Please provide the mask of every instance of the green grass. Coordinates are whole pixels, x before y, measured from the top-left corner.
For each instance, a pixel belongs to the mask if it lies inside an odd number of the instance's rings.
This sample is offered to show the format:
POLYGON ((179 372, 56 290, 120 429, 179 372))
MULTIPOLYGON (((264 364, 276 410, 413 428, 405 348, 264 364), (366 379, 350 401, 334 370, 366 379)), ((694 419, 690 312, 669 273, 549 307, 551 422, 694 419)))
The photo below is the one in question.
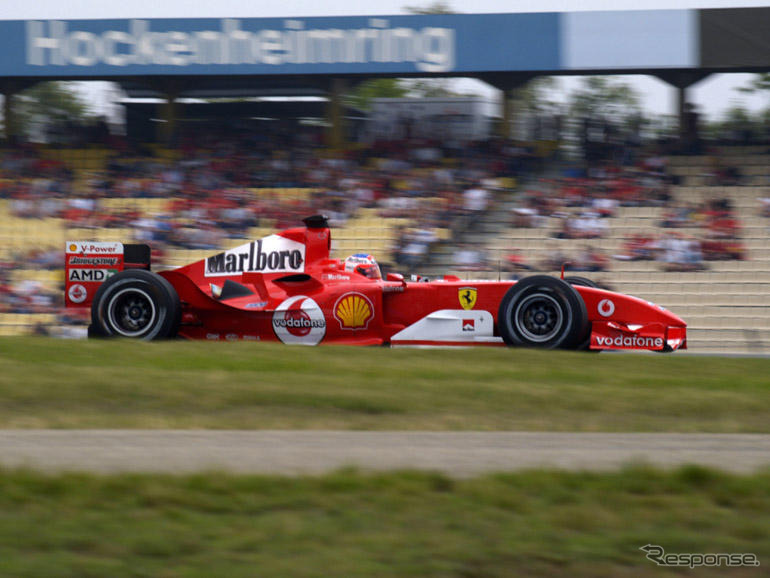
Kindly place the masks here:
POLYGON ((740 477, 692 466, 669 472, 636 466, 611 474, 532 471, 455 481, 437 474, 404 472, 371 475, 344 470, 323 477, 295 478, 236 476, 214 473, 182 477, 139 474, 103 477, 83 474, 47 475, 25 471, 0 471, 0 575, 19 578, 222 577, 470 578, 519 576, 582 577, 685 575, 700 576, 764 576, 766 568, 670 571, 655 565, 638 548, 652 542, 670 553, 754 553, 763 565, 770 562, 770 471, 740 477))
POLYGON ((259 343, 73 341, 27 338, 0 340, 0 428, 203 428, 238 429, 303 428, 346 429, 736 432, 770 432, 770 360, 653 355, 586 354, 499 349, 429 350, 338 347, 305 348, 259 343))

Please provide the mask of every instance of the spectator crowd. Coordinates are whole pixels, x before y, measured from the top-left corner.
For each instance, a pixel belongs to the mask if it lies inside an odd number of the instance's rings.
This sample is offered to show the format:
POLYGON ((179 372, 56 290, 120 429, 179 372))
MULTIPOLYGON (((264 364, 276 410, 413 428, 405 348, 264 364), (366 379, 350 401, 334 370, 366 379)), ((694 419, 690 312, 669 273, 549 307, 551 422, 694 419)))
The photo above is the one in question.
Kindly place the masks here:
MULTIPOLYGON (((460 271, 478 271, 501 267, 513 275, 539 268, 553 270, 568 262, 575 271, 605 271, 611 260, 598 246, 608 232, 608 224, 621 207, 660 207, 664 211, 657 229, 630 235, 616 260, 659 260, 666 270, 699 270, 708 260, 745 258, 740 224, 728 200, 718 198, 702 205, 674 202, 670 189, 675 180, 667 171, 665 157, 639 154, 634 163, 603 160, 585 168, 568 168, 556 176, 528 178, 543 172, 533 148, 496 138, 464 144, 425 139, 379 142, 342 151, 325 149, 320 129, 268 123, 232 129, 207 125, 179 138, 178 148, 171 151, 136 146, 114 137, 102 140, 103 166, 80 171, 39 146, 28 144, 0 151, 0 199, 5 199, 12 217, 29 220, 60 217, 72 228, 131 228, 135 240, 151 244, 159 257, 172 248, 216 250, 255 227, 283 228, 297 225, 301 218, 316 213, 327 214, 333 227, 343 226, 361 208, 375 209, 380 218, 408 219, 409 225, 397 226, 390 252, 393 266, 408 273, 425 264, 442 237, 436 232, 446 230, 457 244, 453 263, 460 271), (531 263, 523 252, 514 248, 495 264, 478 244, 462 243, 478 229, 485 214, 497 210, 502 200, 517 198, 509 219, 513 228, 552 228, 554 240, 543 263, 531 263), (139 204, 106 202, 107 199, 159 199, 152 212, 142 211, 139 204), (557 239, 573 241, 569 254, 564 254, 557 239), (528 184, 514 197, 511 193, 522 180, 528 184), (302 189, 302 194, 285 194, 286 189, 302 189)), ((0 312, 36 313, 56 311, 62 298, 36 282, 12 282, 12 272, 21 268, 60 269, 62 255, 57 251, 30 252, 7 256, 0 264, 0 312)), ((720 182, 740 180, 739 173, 723 168, 714 171, 720 182)), ((761 210, 770 215, 769 202, 761 210)))
MULTIPOLYGON (((32 230, 37 219, 62 218, 69 228, 99 229, 116 228, 131 229, 134 241, 150 243, 157 258, 172 248, 215 250, 228 244, 228 239, 246 237, 251 227, 285 228, 297 225, 302 217, 319 213, 328 214, 332 227, 341 227, 362 207, 376 210, 381 218, 401 217, 410 223, 398 229, 392 248, 393 265, 410 271, 425 262, 433 246, 440 241, 437 229, 458 232, 473 226, 478 216, 491 207, 493 190, 531 170, 533 151, 495 139, 463 145, 423 139, 376 143, 339 152, 323 147, 320 129, 309 127, 298 130, 268 124, 238 130, 196 127, 196 132, 180 139, 179 146, 172 154, 110 138, 100 149, 83 150, 83 156, 104 154, 103 166, 77 169, 40 145, 20 144, 0 152, 0 194, 13 218, 28 220, 32 230), (142 210, 143 203, 117 203, 113 200, 159 199, 152 211, 142 210)), ((60 296, 47 293, 41 286, 14 286, 9 273, 21 267, 60 269, 62 256, 58 251, 37 255, 27 253, 6 255, 0 275, 3 297, 0 312, 51 311, 60 301, 60 296)))
POLYGON ((617 215, 618 207, 655 207, 662 210, 663 219, 652 228, 628 235, 621 251, 612 257, 619 260, 658 260, 666 271, 692 271, 706 268, 705 261, 745 259, 746 252, 741 239, 741 225, 728 199, 718 197, 700 204, 675 202, 670 191, 676 179, 667 173, 665 159, 653 155, 632 167, 608 164, 584 171, 569 170, 557 178, 539 179, 524 192, 511 212, 512 227, 525 228, 551 227, 555 238, 577 241, 571 254, 565 254, 555 245, 550 246, 547 257, 540 267, 546 270, 558 269, 565 261, 570 263, 573 271, 605 271, 611 261, 592 241, 603 239, 608 231, 608 219, 617 215), (558 223, 554 230, 553 219, 558 223))

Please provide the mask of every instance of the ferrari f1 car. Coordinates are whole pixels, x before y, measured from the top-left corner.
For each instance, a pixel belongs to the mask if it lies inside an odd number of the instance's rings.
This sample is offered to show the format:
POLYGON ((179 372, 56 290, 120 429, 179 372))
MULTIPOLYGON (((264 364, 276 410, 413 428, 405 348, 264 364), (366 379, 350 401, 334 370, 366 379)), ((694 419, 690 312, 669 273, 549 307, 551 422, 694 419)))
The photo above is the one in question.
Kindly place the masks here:
POLYGON ((305 218, 303 226, 282 231, 173 270, 151 272, 150 248, 146 245, 82 241, 66 243, 66 306, 91 308, 90 336, 135 338, 149 340, 175 337, 215 340, 279 341, 288 344, 318 345, 324 343, 363 345, 515 346, 583 350, 643 350, 672 351, 686 348, 686 324, 677 316, 659 306, 642 299, 598 288, 587 279, 534 275, 518 281, 472 281, 449 275, 435 280, 405 280, 402 275, 391 273, 381 278, 378 265, 369 255, 355 255, 344 261, 330 258, 331 235, 325 216, 305 218))

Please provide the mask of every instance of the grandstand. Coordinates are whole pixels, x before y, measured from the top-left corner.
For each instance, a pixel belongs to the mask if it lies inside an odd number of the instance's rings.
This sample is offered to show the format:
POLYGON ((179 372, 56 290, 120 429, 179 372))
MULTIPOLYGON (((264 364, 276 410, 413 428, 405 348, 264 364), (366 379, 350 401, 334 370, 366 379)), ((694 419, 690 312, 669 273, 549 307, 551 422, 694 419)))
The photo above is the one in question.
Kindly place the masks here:
MULTIPOLYGON (((708 261, 706 270, 666 272, 659 262, 611 259, 608 271, 587 275, 609 283, 613 288, 661 304, 683 317, 690 324, 689 349, 700 352, 763 352, 770 346, 770 222, 760 214, 760 197, 770 197, 770 155, 765 147, 728 147, 713 155, 669 157, 668 170, 678 183, 671 188, 672 202, 700 203, 713 198, 727 199, 741 224, 740 233, 745 259, 708 261), (719 167, 731 167, 739 182, 715 184, 719 167)), ((0 315, 0 335, 29 333, 57 323, 56 311, 61 299, 62 272, 59 259, 65 240, 142 241, 141 232, 126 223, 121 226, 88 223, 86 227, 57 216, 25 217, 14 215, 14 200, 6 193, 0 201, 0 262, 17 264, 6 276, 6 285, 44 293, 52 303, 50 307, 27 306, 19 312, 7 307, 0 315), (30 253, 36 261, 25 262, 30 253)), ((537 272, 553 247, 574 249, 575 241, 554 239, 561 219, 551 218, 539 228, 511 227, 509 218, 514 180, 508 179, 496 205, 481 218, 483 224, 468 236, 454 238, 450 228, 432 226, 432 232, 440 242, 440 250, 431 255, 427 273, 455 273, 467 278, 497 276, 497 271, 455 271, 452 257, 457 242, 470 240, 487 251, 492 268, 515 249, 537 272)), ((400 229, 420 226, 421 209, 389 216, 378 206, 361 206, 341 220, 333 231, 332 256, 340 258, 361 250, 375 255, 383 263, 393 263, 400 229)), ((610 256, 622 253, 625 240, 631 234, 659 235, 667 206, 623 206, 608 220, 604 238, 589 241, 610 256)), ((91 181, 104 175, 114 151, 97 147, 85 149, 41 148, 39 157, 59 164, 71 172, 73 197, 87 197, 91 181)), ((233 232, 212 248, 185 248, 167 244, 155 268, 175 267, 209 256, 213 250, 268 235, 284 223, 268 216, 254 226, 233 232)), ((108 191, 96 201, 103 214, 133 213, 133 222, 169 212, 175 200, 171 194, 154 197, 111 196, 108 191)), ((247 198, 296 211, 308 210, 320 189, 308 187, 246 188, 247 198)), ((161 166, 174 166, 180 152, 153 145, 153 162, 161 166)), ((416 199, 417 207, 448 206, 446 198, 429 196, 416 199)), ((18 183, 11 171, 0 174, 0 193, 18 183)), ((693 228, 667 228, 666 233, 693 234, 693 228)), ((195 228, 194 220, 181 218, 175 224, 195 228)), ((425 178, 425 168, 414 169, 416 177, 425 178)), ((21 180, 34 183, 34 174, 21 180)))
MULTIPOLYGON (((741 242, 746 252, 744 260, 708 261, 704 271, 663 272, 661 263, 653 260, 637 261, 612 259, 608 271, 584 274, 589 277, 609 283, 613 289, 634 295, 665 306, 688 322, 688 347, 694 352, 747 353, 767 352, 770 348, 770 225, 768 218, 760 216, 760 198, 770 196, 770 157, 767 147, 731 147, 721 150, 716 157, 722 165, 736 167, 742 176, 740 185, 712 186, 714 156, 675 156, 669 158, 669 173, 680 177, 679 184, 672 188, 673 201, 697 203, 716 198, 728 198, 741 224, 741 242)), ((542 228, 515 228, 510 226, 507 211, 499 210, 486 218, 482 240, 491 264, 505 263, 505 256, 515 248, 530 263, 537 265, 546 261, 549 251, 555 248, 568 255, 574 252, 575 240, 555 238, 561 219, 550 218, 542 228)), ((620 207, 613 218, 608 218, 608 233, 602 238, 589 241, 591 245, 601 248, 607 255, 619 255, 627 237, 632 234, 660 235, 665 207, 620 207)), ((452 264, 451 253, 447 252, 437 262, 437 269, 450 268, 452 264)), ((666 233, 693 234, 693 228, 667 228, 666 233)), ((473 272, 474 277, 486 274, 473 272)), ((487 271, 486 276, 498 275, 487 271)))
MULTIPOLYGON (((770 196, 770 158, 765 147, 733 147, 721 150, 717 156, 677 156, 669 158, 669 173, 680 178, 672 189, 673 201, 699 202, 714 198, 728 198, 741 224, 741 241, 746 253, 744 260, 709 261, 706 271, 665 272, 658 261, 611 260, 609 271, 587 275, 609 283, 613 288, 666 306, 689 322, 689 349, 698 352, 763 352, 770 346, 770 307, 766 299, 770 292, 770 222, 760 215, 758 198, 770 196), (740 184, 713 185, 715 160, 719 165, 735 167, 741 176, 740 184)), ((59 253, 67 239, 89 239, 126 242, 138 240, 137 231, 129 227, 77 227, 61 218, 23 218, 13 215, 11 198, 0 199, 0 260, 9 262, 21 254, 59 253)), ((483 226, 469 237, 485 247, 492 263, 500 262, 515 248, 528 263, 541 264, 553 247, 574 247, 574 241, 554 239, 560 220, 551 217, 543 228, 511 228, 507 210, 511 205, 510 192, 500 194, 500 202, 482 217, 483 226)), ((333 231, 333 256, 340 257, 362 250, 374 254, 383 262, 392 262, 398 229, 418 224, 417 217, 383 217, 379 207, 360 207, 333 231)), ((621 254, 625 239, 632 233, 658 234, 666 207, 619 207, 613 217, 607 219, 608 227, 605 237, 590 242, 609 255, 621 254)), ((111 153, 103 149, 65 150, 43 149, 41 157, 61 162, 72 171, 76 194, 93 177, 105 169, 111 153)), ((28 283, 59 300, 63 273, 59 267, 47 268, 30 263, 9 273, 7 283, 12 286, 28 283)), ((55 308, 0 313, 0 335, 28 333, 58 322, 55 308)), ((139 218, 166 212, 174 199, 170 197, 106 197, 99 199, 100 208, 106 212, 134 211, 139 218)), ((454 272, 451 258, 456 246, 449 228, 438 228, 433 231, 442 242, 442 249, 432 257, 430 271, 456 273, 464 277, 496 277, 496 271, 454 272)), ((254 199, 276 200, 301 207, 310 202, 317 189, 307 188, 261 188, 248 190, 254 199)), ((210 255, 213 249, 190 249, 168 246, 158 268, 179 266, 210 255)), ((237 232, 237 236, 224 239, 220 246, 235 246, 244 240, 269 235, 277 224, 275 219, 264 219, 256 226, 237 232)), ((172 163, 177 153, 157 147, 157 158, 162 163, 172 163)), ((693 229, 670 229, 666 232, 690 234, 693 229)), ((441 203, 442 199, 427 197, 422 202, 441 203)))
MULTIPOLYGON (((763 148, 731 148, 718 156, 720 164, 737 167, 742 177, 742 185, 716 186, 705 184, 713 178, 713 157, 703 156, 670 158, 670 172, 681 179, 673 191, 675 199, 696 202, 716 197, 729 198, 742 224, 742 241, 747 253, 744 261, 713 261, 706 272, 663 272, 655 261, 612 261, 611 271, 598 275, 618 289, 667 306, 685 318, 692 328, 690 344, 695 351, 762 351, 770 338, 770 310, 766 302, 770 281, 770 249, 766 219, 758 215, 758 198, 767 193, 770 161, 763 148)), ((61 218, 28 219, 13 216, 9 199, 0 201, 1 229, 0 258, 7 260, 24 251, 60 251, 66 239, 93 239, 128 242, 138 240, 134 229, 109 227, 90 228, 74 227, 61 218)), ((413 218, 381 218, 378 208, 361 208, 334 231, 333 257, 343 257, 351 252, 366 251, 375 254, 384 262, 391 262, 397 228, 413 225, 413 218)), ((502 258, 514 248, 523 253, 527 261, 541 264, 553 243, 565 245, 571 242, 554 240, 553 235, 558 222, 554 218, 543 228, 511 228, 499 217, 507 213, 498 211, 487 215, 486 247, 493 260, 502 258)), ((657 231, 665 209, 661 207, 621 207, 609 222, 609 232, 599 245, 611 256, 620 253, 625 238, 631 233, 657 231)), ((74 174, 76 190, 92 176, 105 168, 110 152, 102 149, 68 150, 45 149, 41 156, 64 163, 74 174)), ((107 198, 98 200, 105 211, 132 210, 145 217, 167 210, 172 198, 107 198)), ((4 313, 0 322, 3 333, 31 332, 37 325, 52 322, 51 313, 31 314, 4 313)), ((62 279, 60 270, 14 270, 8 280, 13 284, 32 281, 55 293, 62 279)), ((285 188, 281 189, 251 189, 254 198, 277 198, 285 202, 307 202, 314 191, 308 188, 285 188)), ((160 267, 178 266, 208 256, 212 250, 170 248, 160 267)), ((273 231, 275 223, 269 219, 241 233, 242 238, 229 238, 226 244, 238 244, 244 239, 261 237, 273 231)), ((156 151, 161 160, 170 162, 176 154, 161 148, 156 151)), ((434 270, 452 271, 451 260, 438 261, 434 270)), ((451 232, 446 228, 435 230, 439 238, 448 242, 451 232)), ((445 254, 451 256, 451 242, 445 254)))
MULTIPOLYGON (((145 170, 122 178, 117 190, 95 188, 93 184, 106 180, 111 159, 118 156, 118 151, 103 148, 67 149, 39 147, 31 157, 34 166, 25 170, 9 168, 7 163, 0 171, 0 314, 0 335, 28 334, 60 325, 63 247, 67 239, 133 242, 147 241, 146 234, 138 224, 147 219, 172 217, 172 227, 196 229, 201 225, 197 220, 173 213, 180 195, 143 196, 158 179, 146 178, 145 170), (46 189, 36 189, 37 185, 47 186, 61 176, 45 173, 51 167, 48 163, 54 163, 54 170, 65 169, 72 185, 66 196, 51 188, 51 198, 56 200, 55 208, 42 208, 50 200, 46 189), (66 218, 71 204, 76 198, 92 204, 82 221, 66 218), (116 227, 117 215, 131 215, 116 227), (34 168, 39 163, 45 167, 39 174, 34 168), (139 186, 126 187, 132 181, 139 186)), ((201 248, 184 247, 174 243, 149 243, 162 251, 153 257, 155 269, 177 267, 211 255, 213 251, 271 234, 278 228, 298 225, 300 218, 308 215, 320 189, 313 187, 286 187, 268 188, 242 187, 236 193, 244 196, 245 204, 270 208, 259 219, 258 225, 235 230, 219 237, 216 246, 201 248)), ((413 218, 380 218, 378 208, 362 208, 341 219, 335 228, 332 255, 343 258, 353 252, 375 252, 381 260, 388 261, 398 227, 411 226, 413 218)), ((163 147, 147 146, 154 156, 147 158, 119 157, 123 166, 150 164, 156 171, 175 166, 180 153, 163 147)), ((13 157, 15 151, 0 151, 0 159, 13 157)), ((448 230, 438 232, 444 238, 448 238, 448 230)), ((324 151, 318 150, 319 157, 327 156, 324 151)), ((217 194, 207 197, 216 200, 217 194)))

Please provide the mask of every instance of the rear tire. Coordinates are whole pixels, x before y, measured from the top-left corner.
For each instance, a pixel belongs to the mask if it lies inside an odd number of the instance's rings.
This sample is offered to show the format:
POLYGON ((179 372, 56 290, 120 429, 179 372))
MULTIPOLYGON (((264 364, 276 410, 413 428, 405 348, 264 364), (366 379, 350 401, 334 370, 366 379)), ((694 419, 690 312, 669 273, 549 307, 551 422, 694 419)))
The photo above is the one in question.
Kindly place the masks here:
POLYGON ((145 270, 137 269, 123 271, 107 279, 97 290, 92 306, 92 324, 89 330, 89 336, 120 337, 147 340, 163 339, 175 336, 179 327, 181 316, 180 301, 175 289, 165 278, 145 270))
POLYGON ((90 339, 95 339, 106 337, 101 333, 100 333, 98 329, 95 325, 91 324, 90 324, 87 329, 87 337, 90 339))
POLYGON ((576 349, 582 345, 589 334, 589 324, 585 304, 576 290, 568 282, 541 274, 523 279, 511 287, 501 301, 498 313, 498 329, 505 343, 511 346, 533 347, 548 349, 576 349))

